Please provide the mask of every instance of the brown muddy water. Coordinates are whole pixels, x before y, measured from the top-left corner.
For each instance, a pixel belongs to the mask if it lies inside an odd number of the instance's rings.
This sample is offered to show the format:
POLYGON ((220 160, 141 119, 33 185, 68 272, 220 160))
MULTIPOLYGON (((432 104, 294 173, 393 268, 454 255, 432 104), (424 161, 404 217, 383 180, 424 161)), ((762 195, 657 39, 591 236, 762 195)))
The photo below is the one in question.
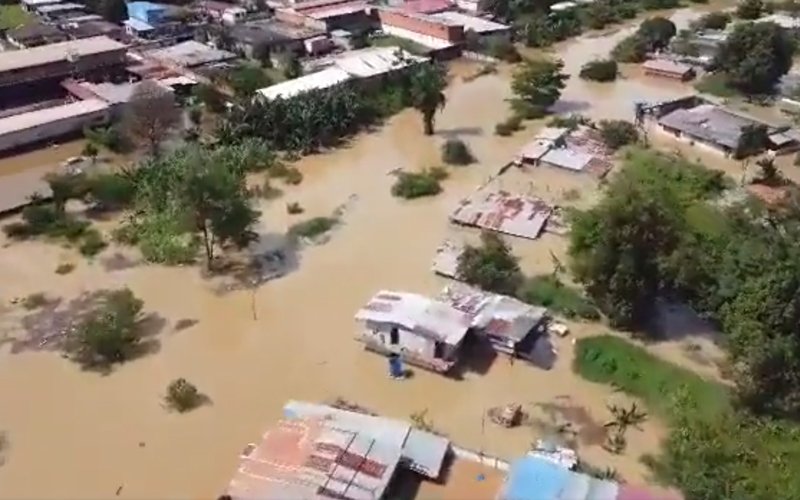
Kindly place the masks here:
MULTIPOLYGON (((10 243, 0 239, 0 337, 9 342, 0 351, 0 429, 9 440, 0 471, 0 498, 206 498, 215 496, 226 486, 241 450, 279 417, 286 399, 325 400, 338 395, 398 419, 425 408, 436 426, 459 444, 509 458, 525 452, 531 442, 565 419, 577 419, 585 428, 578 439, 581 456, 595 464, 614 467, 631 483, 647 480, 646 469, 637 461, 642 454, 656 452, 664 430, 654 419, 629 434, 627 453, 614 457, 601 449, 593 432, 608 416, 606 404, 625 398, 606 387, 582 381, 571 373, 572 339, 558 340, 559 358, 550 372, 499 358, 475 367, 459 381, 417 370, 409 381, 390 380, 385 359, 364 351, 357 341, 353 313, 380 288, 435 294, 448 282, 429 272, 434 251, 444 238, 475 240, 478 232, 450 227, 446 216, 459 200, 490 179, 532 135, 538 123, 508 139, 493 136, 494 124, 506 118, 509 89, 505 71, 466 83, 455 78, 434 137, 422 136, 419 116, 413 110, 399 114, 378 131, 361 136, 341 150, 300 160, 305 179, 299 187, 283 187, 284 197, 263 203, 260 230, 265 247, 279 241, 290 223, 340 209, 343 219, 326 244, 302 248, 292 272, 253 291, 221 293, 194 268, 109 265, 118 249, 110 248, 94 261, 85 261, 74 250, 40 242, 10 243), (84 372, 38 343, 13 349, 14 341, 24 337, 23 320, 34 315, 9 301, 39 291, 65 302, 96 289, 128 286, 145 301, 146 311, 159 317, 150 323, 159 343, 157 351, 119 367, 107 375, 84 372), (453 169, 440 197, 402 202, 390 197, 391 169, 418 169, 439 163, 439 145, 452 135, 468 141, 479 163, 453 169), (167 384, 176 377, 186 377, 211 398, 211 404, 184 415, 168 413, 160 403, 167 384), (487 408, 515 401, 526 404, 538 419, 535 428, 504 430, 482 421, 487 408), (306 209, 303 216, 287 215, 285 204, 297 201, 306 209), (63 261, 77 264, 75 271, 63 276, 53 272, 63 261)), ((648 99, 685 94, 689 86, 646 81, 626 70, 628 78, 601 89, 573 78, 565 92, 566 101, 584 103, 582 111, 594 117, 631 118, 635 90, 648 99)), ((512 171, 490 183, 512 191, 533 193, 563 204, 566 191, 580 191, 579 206, 591 203, 598 195, 595 181, 547 168, 528 173, 512 171)), ((553 266, 551 253, 564 256, 566 240, 547 234, 537 241, 510 240, 527 274, 550 272, 553 266)), ((623 35, 578 40, 557 48, 572 72, 623 35)), ((658 353, 694 367, 677 341, 660 344, 658 353)), ((572 337, 604 332, 602 325, 572 324, 572 337)), ((452 72, 461 76, 476 68, 456 63, 452 72)))

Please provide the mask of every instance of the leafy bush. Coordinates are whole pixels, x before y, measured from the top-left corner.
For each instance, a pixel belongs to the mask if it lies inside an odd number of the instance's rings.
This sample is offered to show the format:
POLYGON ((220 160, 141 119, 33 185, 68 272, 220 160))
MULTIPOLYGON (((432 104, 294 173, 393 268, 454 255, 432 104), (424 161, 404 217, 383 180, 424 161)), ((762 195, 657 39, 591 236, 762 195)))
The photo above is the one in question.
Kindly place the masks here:
POLYGON ((582 377, 593 382, 611 384, 628 394, 642 399, 653 412, 668 418, 673 416, 674 405, 677 397, 686 397, 697 405, 708 416, 729 408, 729 394, 723 386, 705 380, 696 374, 655 357, 642 348, 634 345, 624 339, 608 335, 577 339, 573 369, 582 377))
POLYGON ((698 80, 695 84, 695 89, 699 92, 725 98, 735 97, 739 93, 729 84, 727 75, 723 73, 708 73, 698 80))
POLYGON ((423 171, 421 172, 400 172, 397 176, 397 181, 392 185, 391 192, 393 196, 409 199, 436 195, 441 192, 442 188, 436 176, 429 171, 423 171))
POLYGON ((22 304, 23 308, 27 310, 31 310, 39 308, 48 304, 48 300, 45 294, 41 292, 37 292, 29 295, 23 299, 22 304))
POLYGON ((133 143, 130 137, 125 132, 123 127, 119 125, 113 125, 108 127, 88 128, 84 129, 84 137, 92 143, 100 145, 111 151, 118 153, 123 153, 130 152, 133 148, 133 143))
POLYGON ((468 245, 458 258, 457 271, 457 277, 467 283, 488 291, 508 295, 514 295, 523 279, 517 258, 512 254, 511 249, 500 236, 493 232, 485 231, 481 233, 481 246, 468 245))
POLYGON ((607 147, 614 150, 626 145, 634 143, 638 140, 638 132, 634 124, 623 120, 602 120, 599 124, 599 129, 604 142, 607 147))
POLYGON ((138 353, 142 335, 140 324, 143 302, 126 289, 107 292, 102 299, 102 303, 88 314, 68 335, 64 348, 71 359, 88 368, 107 368, 115 363, 124 362, 138 353))
POLYGON ((517 63, 523 59, 512 42, 506 39, 500 38, 498 39, 492 39, 489 43, 486 52, 491 56, 497 59, 511 63, 517 63))
POLYGON ((513 115, 503 122, 499 123, 495 126, 495 134, 499 136, 509 136, 513 134, 513 133, 522 129, 522 118, 517 115, 513 115))
POLYGON ((88 193, 92 200, 103 208, 108 209, 115 209, 129 206, 133 201, 136 191, 136 185, 130 177, 121 174, 113 173, 102 173, 90 176, 87 180, 88 193))
POLYGON ((293 185, 297 185, 301 183, 303 179, 302 173, 297 169, 292 167, 288 169, 286 174, 283 180, 288 184, 293 185))
POLYGON ((716 12, 711 12, 703 16, 694 23, 697 29, 706 30, 724 30, 731 20, 731 16, 728 12, 714 11, 716 12))
POLYGON ((94 256, 107 247, 108 244, 104 241, 100 233, 95 229, 90 229, 84 234, 83 239, 79 247, 80 253, 86 257, 90 257, 94 256))
POLYGON ((646 59, 648 48, 646 41, 636 33, 622 40, 612 49, 611 56, 615 61, 623 63, 641 63, 646 59))
POLYGON ((607 82, 616 80, 618 73, 618 69, 617 62, 612 60, 595 60, 587 63, 581 68, 579 76, 583 79, 601 82, 607 82))
POLYGON ((576 129, 579 125, 592 126, 592 121, 588 118, 579 114, 571 114, 567 116, 562 116, 558 115, 551 118, 547 124, 548 127, 565 128, 572 130, 576 129))
POLYGON ((449 139, 442 145, 442 161, 447 164, 452 165, 467 165, 475 161, 475 159, 467 145, 462 140, 456 139, 449 139))
POLYGON ((55 270, 55 273, 61 275, 69 274, 70 273, 75 269, 75 265, 71 263, 60 263, 55 270))
POLYGON ((139 218, 129 220, 122 226, 116 229, 113 234, 114 239, 121 243, 138 245, 143 257, 149 262, 173 265, 188 264, 195 260, 199 246, 199 242, 195 236, 188 232, 182 215, 171 211, 151 213, 139 218))
POLYGON ((757 19, 763 15, 765 8, 763 0, 743 0, 737 5, 736 16, 741 19, 748 20, 753 20, 757 19))
POLYGON ((288 214, 295 215, 303 213, 304 211, 303 207, 297 202, 291 202, 286 205, 286 209, 288 214))
POLYGON ((288 233, 291 238, 305 238, 312 239, 325 233, 331 230, 338 222, 337 218, 327 217, 314 217, 314 218, 294 224, 289 229, 288 233))
POLYGON ((600 320, 600 315, 594 305, 577 290, 563 284, 557 279, 550 275, 534 276, 526 280, 521 287, 518 295, 520 299, 528 303, 545 307, 568 318, 580 318, 588 320, 600 320))
POLYGON ((182 377, 174 380, 168 385, 165 397, 165 403, 167 407, 180 413, 186 412, 196 408, 202 403, 203 399, 201 394, 195 386, 182 377))
POLYGON ((4 231, 9 238, 22 239, 43 235, 56 238, 63 237, 71 241, 75 241, 82 237, 89 225, 88 221, 80 220, 59 211, 51 204, 34 204, 23 209, 22 216, 23 221, 4 226, 4 231))

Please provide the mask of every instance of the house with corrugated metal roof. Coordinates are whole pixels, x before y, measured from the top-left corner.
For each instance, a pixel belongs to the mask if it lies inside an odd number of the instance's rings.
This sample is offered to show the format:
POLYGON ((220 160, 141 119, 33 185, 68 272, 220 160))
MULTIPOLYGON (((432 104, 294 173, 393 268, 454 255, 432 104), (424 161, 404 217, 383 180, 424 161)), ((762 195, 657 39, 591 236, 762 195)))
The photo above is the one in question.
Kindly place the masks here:
POLYGON ((441 373, 447 372, 456 365, 459 359, 462 342, 471 326, 472 320, 468 314, 457 309, 448 304, 414 293, 386 291, 381 291, 374 296, 356 313, 355 319, 363 325, 359 340, 365 343, 367 349, 388 356, 396 355, 410 364, 441 373))
POLYGON ((461 201, 459 205, 450 215, 451 222, 462 225, 470 226, 528 239, 536 239, 543 230, 553 211, 552 207, 542 200, 533 196, 515 195, 502 191, 478 191, 468 198, 461 201))

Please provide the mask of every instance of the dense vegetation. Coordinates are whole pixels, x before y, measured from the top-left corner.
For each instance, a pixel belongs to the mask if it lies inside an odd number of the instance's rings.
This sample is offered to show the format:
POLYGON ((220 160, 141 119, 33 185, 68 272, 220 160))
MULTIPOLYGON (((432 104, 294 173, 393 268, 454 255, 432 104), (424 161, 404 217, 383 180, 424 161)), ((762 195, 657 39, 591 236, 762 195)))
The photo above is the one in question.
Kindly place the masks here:
POLYGON ((511 87, 515 97, 512 101, 512 106, 516 114, 526 119, 533 119, 540 118, 546 114, 551 106, 557 102, 570 76, 562 72, 564 64, 561 60, 540 59, 529 59, 522 62, 513 73, 511 87))
POLYGON ((600 316, 595 306, 583 296, 580 290, 565 284, 555 275, 542 275, 529 278, 524 281, 518 292, 518 297, 525 302, 546 307, 551 311, 562 315, 568 318, 579 318, 589 320, 599 320, 600 316))
POLYGON ((616 61, 610 60, 595 60, 584 64, 579 73, 580 78, 587 80, 591 80, 601 82, 608 82, 616 80, 618 73, 618 66, 616 61))
MULTIPOLYGON (((734 410, 707 412, 712 397, 688 397, 680 390, 672 406, 673 427, 663 456, 652 462, 658 474, 681 488, 689 498, 800 498, 800 484, 792 471, 800 467, 800 428, 792 421, 800 415, 800 392, 796 383, 800 376, 800 216, 796 206, 770 210, 753 201, 723 205, 712 202, 726 187, 721 175, 685 160, 650 152, 633 152, 620 174, 610 182, 604 199, 593 209, 577 214, 572 228, 570 250, 574 274, 614 325, 630 328, 645 327, 659 297, 683 301, 720 327, 726 337, 732 377, 735 383, 734 410)), ((645 361, 645 369, 637 371, 628 355, 595 354, 597 368, 610 381, 652 402, 655 408, 668 399, 660 388, 654 398, 642 387, 667 388, 675 385, 650 380, 655 370, 653 361, 645 361)), ((674 373, 660 378, 679 379, 674 373)))
POLYGON ((513 296, 515 295, 524 278, 518 263, 518 259, 512 254, 511 249, 499 235, 493 232, 485 231, 481 233, 481 246, 467 245, 458 260, 457 271, 458 278, 470 284, 487 291, 513 296))
POLYGON ((442 189, 439 182, 448 176, 447 171, 441 168, 434 167, 417 172, 398 172, 396 182, 392 185, 391 192, 393 196, 408 199, 413 199, 423 197, 432 196, 440 193, 442 189))
POLYGON ((648 53, 666 48, 677 32, 675 25, 669 20, 663 17, 656 16, 643 21, 640 25, 636 33, 624 39, 618 43, 612 51, 612 58, 616 61, 626 63, 638 63, 645 60, 648 53))
POLYGON ((219 139, 225 143, 235 143, 246 137, 258 137, 275 150, 308 153, 335 146, 353 134, 406 107, 413 106, 421 112, 426 133, 432 133, 435 113, 446 104, 443 92, 446 82, 445 74, 441 68, 428 64, 421 64, 411 71, 397 77, 393 82, 386 82, 378 88, 368 90, 348 85, 342 85, 327 89, 310 91, 290 99, 279 98, 268 101, 257 99, 240 103, 233 107, 222 122, 217 132, 219 139))
POLYGON ((787 32, 779 26, 770 22, 760 22, 758 23, 738 23, 720 48, 712 64, 714 71, 722 76, 730 86, 747 95, 767 94, 773 91, 780 78, 790 70, 795 49, 795 43, 787 32))
POLYGON ((448 139, 442 146, 442 161, 447 164, 452 165, 467 165, 475 161, 475 159, 466 143, 459 139, 448 139))
POLYGON ((633 123, 623 120, 601 120, 597 126, 599 130, 604 143, 610 150, 615 150, 627 145, 635 143, 638 139, 638 131, 633 123))
POLYGON ((104 293, 100 304, 90 311, 69 334, 65 343, 65 350, 70 358, 85 367, 107 369, 113 364, 126 361, 140 353, 143 332, 141 326, 141 312, 143 304, 128 288, 104 293))

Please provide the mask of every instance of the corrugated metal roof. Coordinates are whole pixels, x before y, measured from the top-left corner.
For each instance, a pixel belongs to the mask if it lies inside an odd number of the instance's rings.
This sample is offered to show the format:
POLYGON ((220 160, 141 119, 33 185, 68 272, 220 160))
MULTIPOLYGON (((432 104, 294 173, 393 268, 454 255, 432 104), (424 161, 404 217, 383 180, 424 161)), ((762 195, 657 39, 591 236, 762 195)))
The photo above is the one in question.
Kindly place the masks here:
POLYGON ((511 297, 487 292, 462 284, 452 284, 444 288, 440 295, 441 300, 468 314, 472 318, 471 326, 485 334, 505 338, 517 343, 522 340, 544 320, 547 314, 547 308, 530 305, 511 297))
POLYGON ((261 89, 257 91, 261 96, 269 100, 275 99, 280 97, 286 99, 309 91, 329 88, 351 79, 350 74, 338 68, 329 68, 318 72, 302 76, 298 78, 286 81, 261 89))
POLYGON ((667 59, 651 59, 643 63, 643 68, 646 70, 656 71, 678 75, 685 75, 692 71, 692 67, 688 65, 667 59))
POLYGON ((437 248, 432 267, 432 269, 435 273, 452 278, 457 278, 458 257, 462 254, 465 247, 461 244, 446 240, 437 248))
POLYGON ((160 49, 153 50, 146 53, 147 56, 155 59, 169 62, 186 67, 193 67, 205 64, 230 60, 236 57, 234 53, 227 51, 214 48, 194 40, 190 40, 160 49))
POLYGON ((725 109, 712 104, 702 104, 693 108, 676 110, 663 116, 659 120, 659 124, 705 141, 721 145, 733 149, 737 147, 742 128, 746 126, 761 124, 756 120, 750 119, 733 113, 725 109))
POLYGON ((333 64, 340 69, 357 78, 365 78, 383 74, 425 61, 426 58, 413 55, 397 47, 372 47, 348 52, 333 59, 333 64))
POLYGON ((70 103, 11 116, 0 119, 0 136, 11 133, 34 128, 49 123, 107 110, 109 106, 104 102, 98 99, 88 99, 70 103))
POLYGON ((538 237, 552 212, 552 208, 539 198, 520 195, 512 195, 506 191, 485 192, 478 191, 470 198, 463 200, 450 217, 451 221, 461 224, 474 226, 511 235, 530 239, 534 239, 538 237))
POLYGON ((472 30, 478 33, 492 33, 511 30, 509 26, 485 19, 453 11, 447 11, 431 14, 429 16, 435 19, 455 25, 462 25, 465 30, 472 30))
POLYGON ((55 4, 47 4, 36 7, 36 11, 41 14, 46 14, 56 12, 66 11, 73 10, 83 10, 86 8, 84 4, 70 3, 57 3, 55 4))
POLYGON ((301 420, 281 421, 276 428, 265 433, 260 443, 249 446, 242 455, 240 465, 229 485, 228 494, 237 499, 282 500, 289 498, 309 498, 328 497, 352 500, 375 500, 382 497, 400 461, 401 451, 399 446, 377 440, 358 430, 339 428, 333 423, 317 417, 301 420))
POLYGON ((0 52, 0 72, 16 70, 64 61, 71 57, 83 57, 97 54, 125 49, 126 45, 105 36, 94 37, 57 43, 21 50, 15 50, 0 52))
POLYGON ((464 337, 471 324, 471 318, 466 314, 445 303, 439 302, 418 294, 404 292, 384 291, 378 293, 363 307, 356 313, 355 320, 369 322, 391 324, 422 336, 435 339, 453 346, 458 345, 464 337))
POLYGON ((450 446, 450 442, 446 438, 412 428, 408 423, 393 419, 368 415, 351 411, 342 410, 325 405, 296 401, 289 401, 284 407, 284 417, 289 418, 297 418, 320 417, 335 424, 338 428, 351 429, 357 429, 380 442, 401 446, 403 459, 408 467, 430 478, 435 479, 439 477, 445 456, 450 446))

